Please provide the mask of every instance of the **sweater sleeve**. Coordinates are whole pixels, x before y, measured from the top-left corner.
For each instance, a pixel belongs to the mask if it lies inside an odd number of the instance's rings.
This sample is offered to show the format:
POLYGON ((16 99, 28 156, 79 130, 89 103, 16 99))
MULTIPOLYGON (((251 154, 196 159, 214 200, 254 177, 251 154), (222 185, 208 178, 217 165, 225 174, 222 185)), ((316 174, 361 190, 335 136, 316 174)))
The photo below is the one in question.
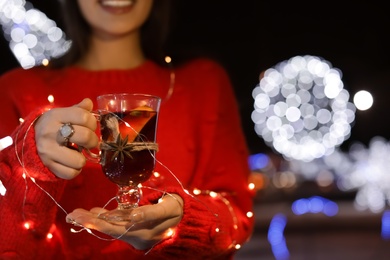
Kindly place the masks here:
MULTIPOLYGON (((197 66, 198 71, 204 68, 204 74, 203 82, 210 82, 201 90, 197 90, 201 93, 197 100, 202 100, 202 109, 198 106, 202 113, 199 121, 201 141, 198 157, 199 157, 195 180, 192 187, 184 187, 192 190, 185 190, 179 187, 167 189, 167 192, 180 194, 184 201, 184 214, 182 220, 176 228, 173 236, 161 242, 148 252, 151 257, 156 256, 166 259, 193 259, 195 255, 200 259, 231 259, 238 248, 250 238, 252 232, 254 221, 252 213, 252 203, 254 194, 248 188, 249 167, 247 161, 248 153, 244 136, 242 131, 238 108, 229 78, 222 68, 212 62, 201 65, 206 67, 197 66)), ((149 201, 157 201, 160 195, 149 196, 149 201)))
MULTIPOLYGON (((42 108, 32 112, 24 118, 24 122, 16 127, 18 120, 16 110, 10 112, 2 123, 2 126, 14 125, 14 131, 8 134, 8 130, 2 132, 7 134, 13 139, 13 144, 0 151, 0 188, 2 191, 0 195, 0 228, 2 237, 7 239, 7 243, 0 243, 0 252, 10 252, 17 253, 30 251, 30 256, 34 257, 35 247, 40 245, 45 246, 45 242, 46 236, 50 231, 53 226, 58 208, 55 202, 61 197, 65 182, 56 178, 42 163, 36 151, 35 138, 35 134, 33 125, 35 121, 43 111, 42 108)), ((2 104, 0 107, 5 114, 14 106, 7 104, 2 104)), ((9 100, 4 90, 0 99, 9 100)), ((1 81, 1 89, 6 90, 5 81, 1 81)), ((48 252, 52 249, 47 248, 48 252)))

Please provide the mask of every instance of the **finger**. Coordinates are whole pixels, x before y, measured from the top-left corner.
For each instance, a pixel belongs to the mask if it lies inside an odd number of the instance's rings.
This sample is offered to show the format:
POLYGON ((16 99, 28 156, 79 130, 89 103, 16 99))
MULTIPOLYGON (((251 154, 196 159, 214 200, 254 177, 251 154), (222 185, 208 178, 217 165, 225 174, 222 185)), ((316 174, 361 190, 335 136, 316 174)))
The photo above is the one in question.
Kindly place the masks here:
POLYGON ((79 107, 89 111, 92 111, 93 107, 93 103, 91 99, 87 98, 84 99, 79 103, 73 106, 78 107, 79 107))
POLYGON ((61 136, 60 131, 58 131, 56 141, 60 144, 64 143, 64 141, 77 144, 78 145, 89 149, 97 146, 99 142, 99 139, 96 133, 90 129, 89 128, 77 125, 72 125, 74 132, 72 136, 67 140, 65 140, 65 138, 61 136))
POLYGON ((89 111, 79 107, 70 107, 62 109, 56 112, 58 113, 57 118, 60 118, 60 123, 62 124, 69 123, 73 125, 74 126, 81 126, 86 127, 92 130, 93 131, 95 131, 97 127, 97 120, 93 113, 89 111))
POLYGON ((166 219, 167 217, 167 213, 164 207, 163 207, 159 204, 155 204, 157 205, 148 205, 144 206, 134 209, 132 213, 131 214, 131 222, 134 223, 149 222, 153 222, 157 220, 166 219))
POLYGON ((47 162, 54 161, 58 163, 62 164, 68 167, 79 169, 85 165, 86 161, 85 157, 82 154, 75 150, 67 148, 66 146, 59 145, 56 141, 43 141, 36 145, 40 156, 42 160, 47 162))
POLYGON ((66 221, 69 223, 76 223, 85 227, 93 229, 98 229, 99 226, 104 225, 110 225, 109 223, 103 220, 97 218, 98 215, 84 209, 75 209, 73 212, 69 213, 66 217, 66 221))
POLYGON ((63 146, 57 151, 59 152, 52 152, 50 155, 52 160, 57 163, 64 165, 64 166, 76 169, 80 169, 84 167, 86 163, 86 159, 81 153, 76 150, 67 148, 68 147, 63 146))
MULTIPOLYGON (((83 114, 80 114, 81 118, 81 122, 78 123, 82 125, 85 125, 91 129, 94 131, 96 130, 97 125, 97 121, 95 116, 94 113, 90 113, 92 111, 93 107, 93 103, 91 99, 87 98, 85 98, 79 103, 72 107, 79 108, 89 113, 83 114)), ((78 124, 77 121, 76 120, 75 124, 78 124)))
POLYGON ((137 208, 133 210, 131 217, 132 223, 143 222, 149 222, 165 220, 165 219, 181 217, 182 215, 182 207, 180 202, 174 197, 170 195, 164 197, 158 204, 152 205, 148 205, 137 208))
POLYGON ((81 168, 72 168, 59 163, 57 163, 53 161, 49 166, 47 166, 53 174, 54 174, 58 177, 67 180, 73 179, 75 177, 80 174, 81 170, 81 168))
POLYGON ((52 152, 48 153, 41 152, 40 155, 42 162, 58 177, 65 179, 71 179, 77 176, 81 171, 81 170, 86 163, 85 157, 77 151, 70 149, 66 147, 58 147, 58 150, 52 150, 52 152))
MULTIPOLYGON (((126 229, 124 226, 120 226, 114 225, 102 219, 98 218, 99 213, 94 212, 81 209, 76 209, 67 215, 66 218, 67 223, 71 223, 76 225, 80 225, 87 228, 93 229, 111 236, 116 237, 121 236, 126 233, 126 229)), ((104 211, 101 207, 100 210, 104 211)))
POLYGON ((90 211, 91 213, 99 215, 108 211, 109 210, 99 207, 94 207, 96 208, 92 208, 90 211))

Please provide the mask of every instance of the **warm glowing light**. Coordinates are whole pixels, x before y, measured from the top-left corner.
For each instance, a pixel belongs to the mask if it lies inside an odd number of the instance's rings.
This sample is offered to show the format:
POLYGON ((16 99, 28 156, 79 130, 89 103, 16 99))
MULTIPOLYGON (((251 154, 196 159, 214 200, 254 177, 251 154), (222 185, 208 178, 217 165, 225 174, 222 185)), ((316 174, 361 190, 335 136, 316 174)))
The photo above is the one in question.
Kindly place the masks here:
POLYGON ((258 172, 252 171, 249 177, 249 182, 248 186, 250 190, 254 190, 256 191, 262 189, 264 189, 266 184, 265 183, 266 181, 264 175, 258 172))
POLYGON ((371 108, 371 107, 373 103, 373 98, 370 92, 363 90, 359 91, 354 95, 353 101, 357 109, 362 110, 362 111, 371 108))
POLYGON ((50 239, 49 240, 53 238, 53 234, 52 233, 48 233, 46 237, 48 238, 46 239, 50 239))
POLYGON ((22 123, 24 122, 24 119, 23 118, 19 118, 19 122, 22 123))
POLYGON ((154 177, 158 178, 159 176, 160 178, 160 173, 159 172, 155 172, 153 173, 154 177))
POLYGON ((252 218, 254 215, 254 213, 250 211, 246 213, 246 215, 248 218, 252 218))
POLYGON ((217 197, 218 194, 215 192, 211 191, 209 195, 214 198, 217 197))
POLYGON ((48 101, 51 103, 55 102, 54 101, 54 96, 53 95, 49 95, 48 97, 48 101))
POLYGON ((30 229, 32 225, 30 224, 32 223, 27 221, 23 223, 24 228, 28 230, 30 229))
POLYGON ((297 178, 295 174, 293 172, 289 171, 285 171, 277 174, 273 179, 273 185, 274 183, 275 187, 282 188, 290 188, 297 184, 297 178))
POLYGON ((165 235, 166 237, 170 237, 173 236, 174 232, 174 230, 170 228, 171 229, 168 229, 165 235))
POLYGON ((220 230, 221 229, 217 228, 216 227, 215 232, 219 233, 217 232, 220 232, 220 230))
POLYGON ((49 60, 47 59, 43 59, 42 62, 43 67, 44 66, 48 66, 49 64, 49 60))
POLYGON ((169 62, 170 64, 172 60, 171 57, 167 56, 165 58, 165 62, 169 64, 169 62))
POLYGON ((0 140, 0 151, 9 146, 12 145, 13 141, 13 140, 10 136, 6 136, 8 137, 5 137, 1 139, 0 140))
POLYGON ((198 195, 202 192, 198 189, 194 189, 193 192, 194 195, 198 195))
POLYGON ((331 172, 324 169, 321 171, 320 171, 316 177, 316 181, 319 186, 322 187, 326 187, 332 185, 335 179, 332 173, 331 172))
POLYGON ((241 248, 241 245, 240 244, 236 244, 235 246, 235 250, 236 248, 237 250, 241 248))

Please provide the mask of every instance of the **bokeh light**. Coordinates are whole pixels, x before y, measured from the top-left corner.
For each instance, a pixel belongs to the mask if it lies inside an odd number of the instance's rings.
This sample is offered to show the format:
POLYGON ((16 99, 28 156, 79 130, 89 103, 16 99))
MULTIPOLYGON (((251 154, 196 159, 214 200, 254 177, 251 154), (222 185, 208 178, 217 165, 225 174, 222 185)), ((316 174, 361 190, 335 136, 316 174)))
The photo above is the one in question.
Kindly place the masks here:
POLYGON ((0 151, 9 146, 13 144, 13 140, 10 136, 6 136, 6 137, 0 139, 0 151))
POLYGON ((383 212, 390 203, 390 175, 388 174, 390 167, 390 163, 389 159, 390 153, 390 143, 382 137, 377 136, 373 138, 370 142, 368 147, 362 144, 357 142, 352 145, 350 149, 349 155, 353 163, 353 168, 340 175, 337 185, 341 191, 353 190, 357 191, 355 199, 355 208, 359 210, 369 210, 375 213, 383 212))
POLYGON ((310 161, 330 154, 347 139, 351 136, 351 126, 355 119, 355 106, 349 100, 350 96, 348 91, 344 89, 344 85, 341 79, 342 75, 338 69, 332 68, 331 64, 325 60, 314 56, 307 55, 294 57, 286 61, 281 62, 274 67, 268 69, 263 73, 259 83, 253 90, 254 108, 251 118, 255 125, 255 130, 258 135, 263 138, 267 145, 273 148, 287 159, 293 159, 305 161, 310 161))
POLYGON ((287 246, 286 241, 284 234, 284 230, 286 226, 287 222, 287 217, 283 214, 278 214, 273 217, 269 226, 268 233, 267 237, 272 249, 272 251, 275 257, 275 259, 280 260, 285 259, 289 259, 290 255, 290 253, 287 246))
POLYGON ((339 209, 338 204, 328 199, 324 198, 320 196, 314 196, 312 197, 299 199, 293 202, 291 207, 293 212, 297 215, 301 215, 309 213, 322 213, 327 216, 334 216, 338 213, 339 209))
POLYGON ((358 91, 354 96, 353 101, 357 109, 364 111, 365 110, 370 109, 373 104, 373 97, 370 92, 369 92, 365 90, 360 90, 362 91, 358 91))
POLYGON ((70 41, 67 41, 64 33, 56 24, 53 20, 49 19, 44 13, 34 8, 30 2, 22 0, 0 0, 0 23, 4 32, 4 37, 8 40, 10 49, 21 66, 26 69, 30 68, 37 65, 47 65, 47 61, 54 57, 62 56, 70 47, 70 41))

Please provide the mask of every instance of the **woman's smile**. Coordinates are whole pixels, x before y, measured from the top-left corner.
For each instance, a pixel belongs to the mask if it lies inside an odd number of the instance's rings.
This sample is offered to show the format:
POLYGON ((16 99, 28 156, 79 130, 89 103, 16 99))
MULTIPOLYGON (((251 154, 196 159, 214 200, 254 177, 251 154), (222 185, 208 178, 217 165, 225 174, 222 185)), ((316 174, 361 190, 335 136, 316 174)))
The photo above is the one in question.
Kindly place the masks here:
POLYGON ((103 8, 104 9, 112 13, 123 13, 127 12, 131 10, 136 1, 134 0, 100 0, 99 2, 103 8))
POLYGON ((138 31, 147 19, 153 4, 153 0, 144 0, 140 1, 136 0, 77 0, 81 11, 85 19, 90 26, 94 35, 106 39, 110 39, 117 36, 128 36, 129 34, 138 33, 138 31))

